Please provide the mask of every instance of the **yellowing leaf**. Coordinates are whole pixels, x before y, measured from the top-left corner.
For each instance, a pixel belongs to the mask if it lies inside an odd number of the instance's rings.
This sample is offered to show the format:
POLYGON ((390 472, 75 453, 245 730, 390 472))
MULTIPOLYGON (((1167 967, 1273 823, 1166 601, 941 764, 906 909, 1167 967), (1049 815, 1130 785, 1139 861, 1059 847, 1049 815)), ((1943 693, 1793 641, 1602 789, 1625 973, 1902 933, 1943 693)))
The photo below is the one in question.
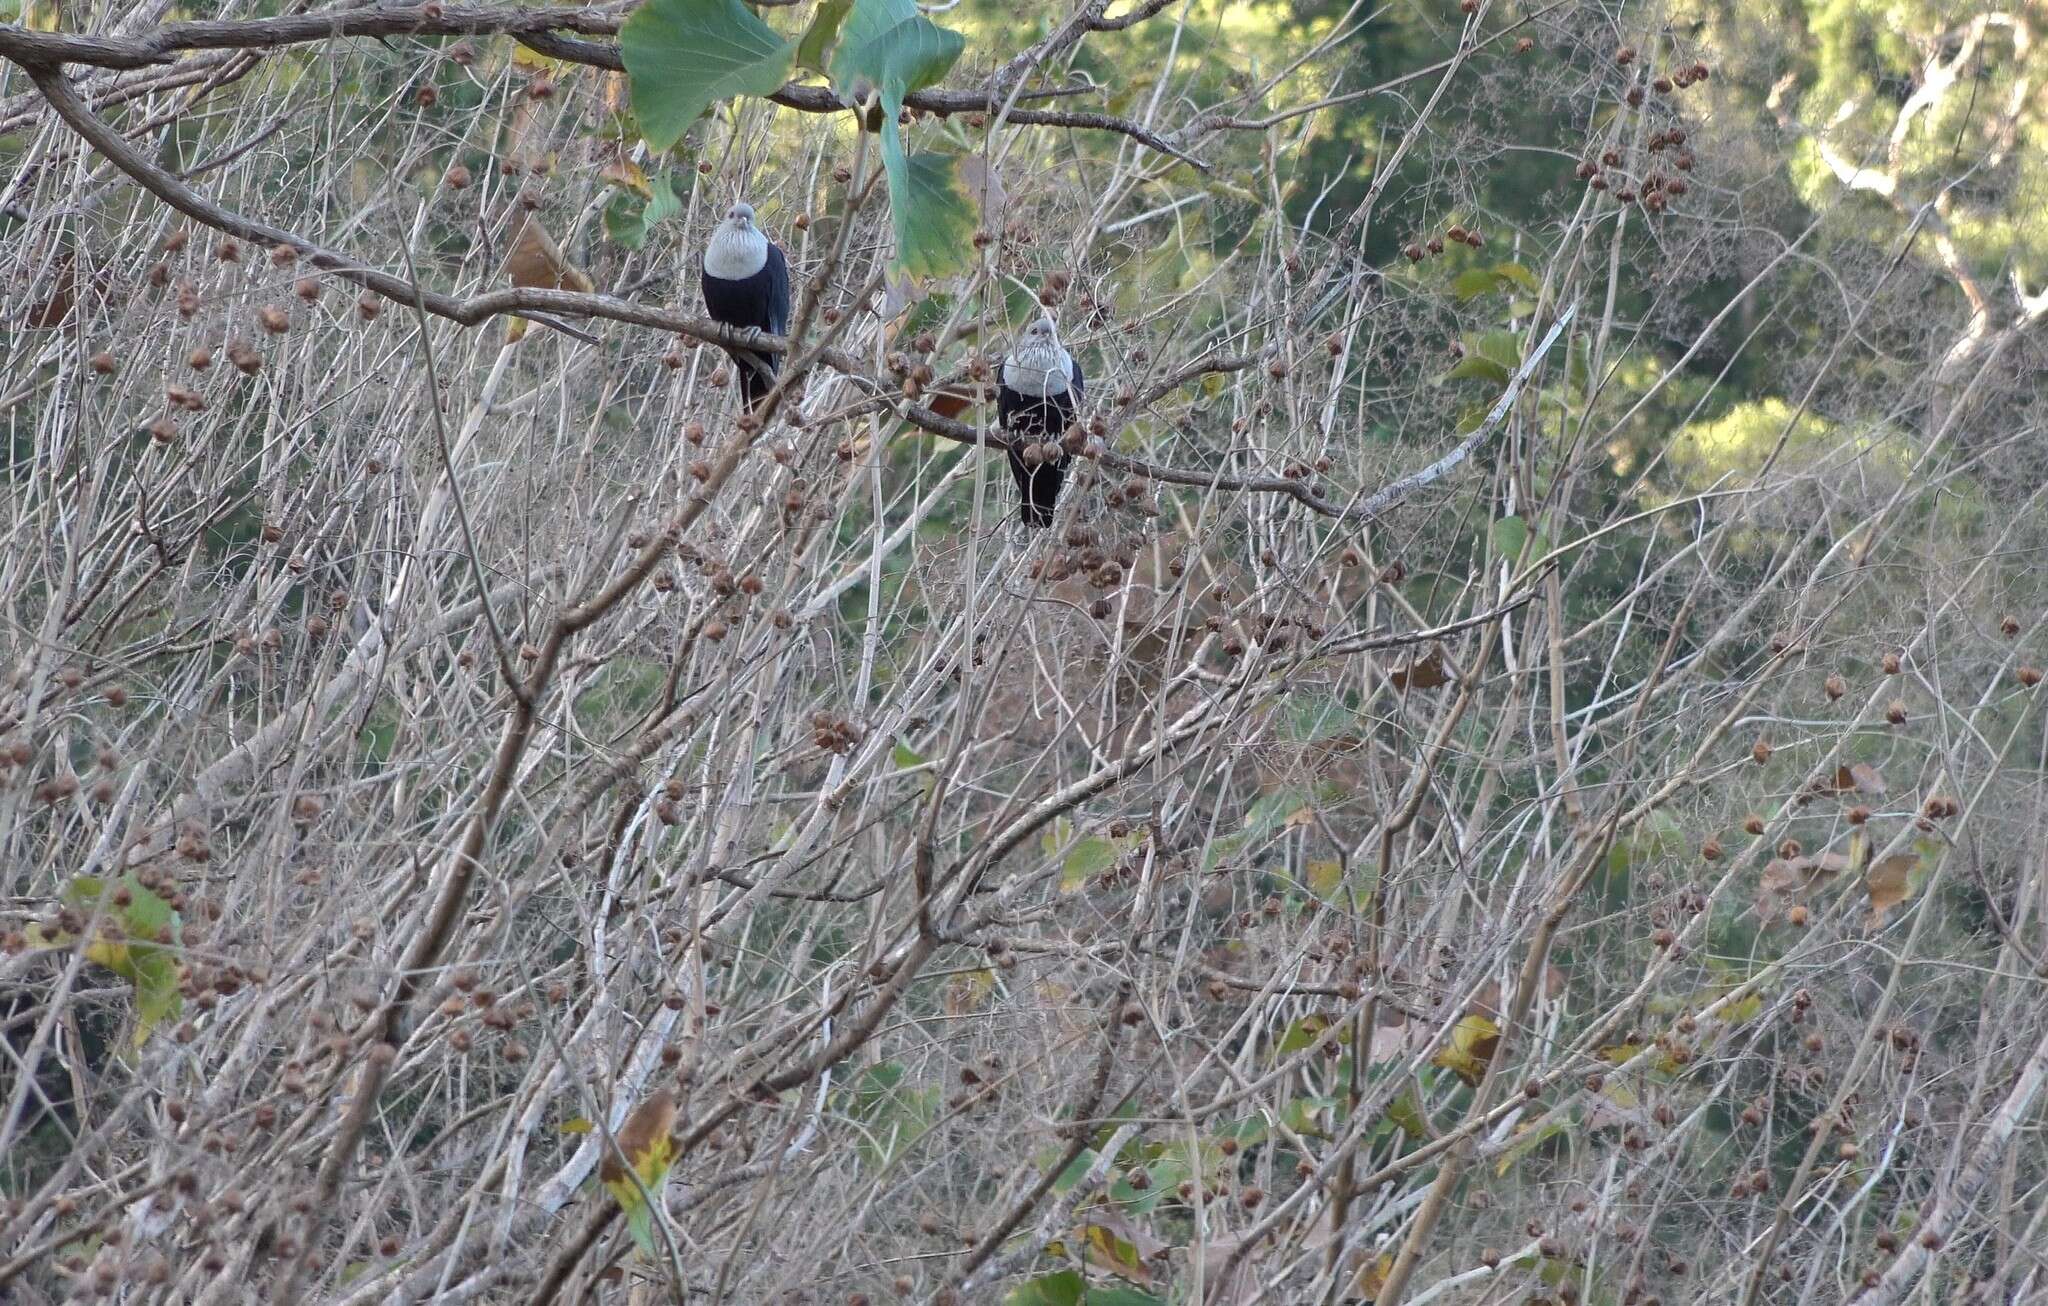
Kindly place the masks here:
MULTIPOLYGON (((1075 1232, 1080 1235, 1089 1265, 1143 1286, 1151 1286, 1154 1276, 1150 1261, 1167 1249, 1165 1244, 1112 1210, 1098 1207, 1075 1232)), ((1089 1299, 1108 1299, 1106 1295, 1091 1293, 1089 1299)))
POLYGON ((600 171, 600 179, 611 185, 636 193, 645 199, 652 199, 653 191, 645 173, 636 162, 628 158, 618 157, 606 164, 600 171))
POLYGON ((1870 906, 1869 923, 1872 930, 1881 927, 1889 910, 1910 898, 1917 887, 1913 882, 1912 873, 1922 860, 1916 854, 1898 854, 1884 859, 1870 868, 1865 877, 1870 906))
MULTIPOLYGON (((113 882, 115 891, 103 911, 101 929, 84 944, 85 959, 110 970, 135 985, 136 1016, 132 1042, 139 1047, 158 1026, 177 1016, 182 1009, 176 953, 182 923, 167 901, 129 875, 113 882)), ((109 882, 95 876, 78 876, 66 887, 66 902, 86 916, 98 911, 109 882)), ((42 949, 73 946, 77 937, 60 931, 47 933, 32 923, 25 932, 29 946, 42 949)))
POLYGON ((955 1017, 965 1016, 979 1010, 995 989, 994 971, 985 967, 950 976, 946 986, 944 1000, 946 1014, 955 1017))
POLYGON ((634 1109, 613 1139, 613 1146, 607 1149, 599 1171, 600 1181, 624 1211, 633 1239, 646 1255, 654 1255, 652 1198, 657 1200, 674 1157, 672 1132, 678 1111, 674 1091, 662 1088, 634 1109))
POLYGON ((1753 993, 1730 1004, 1719 1013, 1719 1019, 1728 1024, 1739 1024, 1754 1018, 1762 1011, 1764 1003, 1762 995, 1758 993, 1753 993))
POLYGON ((1344 871, 1342 863, 1335 860, 1318 860, 1309 862, 1304 869, 1306 880, 1309 886, 1318 896, 1327 898, 1333 895, 1342 883, 1344 871))
POLYGON ((1501 1028, 1490 1018, 1475 1013, 1462 1016, 1452 1030, 1449 1043, 1434 1056, 1433 1064, 1456 1073, 1469 1084, 1477 1084, 1484 1074, 1499 1041, 1501 1028))
POLYGON ((1395 1261, 1391 1254, 1383 1253, 1361 1267, 1356 1277, 1350 1294, 1353 1299, 1365 1301, 1374 1301, 1385 1287, 1395 1261))
POLYGON ((532 72, 544 72, 557 80, 579 71, 581 65, 542 54, 522 44, 515 44, 512 56, 512 66, 532 72))
POLYGON ((566 1135, 583 1135, 593 1132, 595 1127, 592 1121, 585 1117, 577 1116, 563 1122, 558 1127, 559 1132, 566 1135))

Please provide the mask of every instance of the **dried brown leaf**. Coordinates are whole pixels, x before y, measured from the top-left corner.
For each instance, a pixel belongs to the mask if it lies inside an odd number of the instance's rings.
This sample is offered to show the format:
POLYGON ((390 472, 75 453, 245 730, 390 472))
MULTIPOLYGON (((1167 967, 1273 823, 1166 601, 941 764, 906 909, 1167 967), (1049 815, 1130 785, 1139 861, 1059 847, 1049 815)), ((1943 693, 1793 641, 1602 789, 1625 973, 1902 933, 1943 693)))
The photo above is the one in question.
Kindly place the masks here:
POLYGON ((588 293, 594 289, 594 282, 585 272, 570 262, 536 217, 529 214, 523 216, 508 249, 505 266, 513 285, 517 287, 572 291, 588 293))
POLYGON ((1433 646, 1425 656, 1389 673, 1389 680, 1397 691, 1434 689, 1448 683, 1450 679, 1441 646, 1433 646))
POLYGON ((1912 897, 1911 873, 1920 859, 1914 854, 1898 854, 1879 861, 1866 873, 1865 880, 1870 906, 1869 924, 1873 930, 1882 925, 1889 910, 1912 897))

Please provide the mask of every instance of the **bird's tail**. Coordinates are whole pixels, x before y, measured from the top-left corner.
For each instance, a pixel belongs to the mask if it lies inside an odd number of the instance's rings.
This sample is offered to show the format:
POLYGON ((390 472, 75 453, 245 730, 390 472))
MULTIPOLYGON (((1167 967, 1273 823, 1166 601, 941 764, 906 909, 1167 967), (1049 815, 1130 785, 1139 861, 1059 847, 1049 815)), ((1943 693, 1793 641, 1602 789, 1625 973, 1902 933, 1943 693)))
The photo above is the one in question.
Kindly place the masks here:
POLYGON ((755 409, 773 387, 779 359, 777 355, 759 355, 746 351, 728 351, 738 374, 742 397, 748 410, 755 409), (757 364, 765 364, 765 374, 757 364))
POLYGON ((1020 518, 1026 526, 1037 528, 1051 527, 1054 520, 1054 506, 1050 503, 1043 503, 1027 496, 1020 506, 1020 518))

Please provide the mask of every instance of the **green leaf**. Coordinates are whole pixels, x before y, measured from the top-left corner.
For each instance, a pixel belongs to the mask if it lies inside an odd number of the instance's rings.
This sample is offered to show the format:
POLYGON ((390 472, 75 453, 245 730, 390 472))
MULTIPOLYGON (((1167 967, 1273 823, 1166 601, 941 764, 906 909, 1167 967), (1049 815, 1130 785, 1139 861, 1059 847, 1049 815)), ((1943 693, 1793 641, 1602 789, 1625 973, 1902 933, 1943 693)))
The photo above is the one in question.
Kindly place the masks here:
POLYGON ((1540 281, 1534 272, 1526 266, 1516 262, 1505 262, 1492 267, 1493 274, 1503 282, 1517 286, 1532 294, 1539 294, 1541 287, 1540 281))
POLYGON ((1312 1013, 1302 1017, 1289 1026, 1274 1048, 1277 1055, 1285 1055, 1307 1050, 1315 1045, 1332 1022, 1329 1016, 1318 1013, 1312 1013))
POLYGON ((1126 1285, 1089 1288, 1079 1306, 1166 1306, 1165 1299, 1126 1285))
POLYGON ((899 193, 892 174, 892 213, 896 238, 898 267, 915 276, 938 276, 971 262, 976 218, 975 205, 959 182, 959 156, 923 152, 909 156, 905 163, 900 205, 894 197, 899 193))
POLYGON ((840 41, 831 58, 829 73, 842 98, 859 103, 864 89, 871 88, 880 95, 890 120, 899 115, 906 94, 934 85, 944 77, 965 48, 962 34, 937 26, 922 14, 914 0, 855 0, 839 31, 840 41))
POLYGON ((1445 381, 1472 379, 1484 380, 1492 384, 1504 386, 1512 374, 1512 369, 1493 360, 1477 354, 1469 354, 1443 375, 1445 381))
POLYGON ((892 752, 892 763, 900 769, 910 769, 925 765, 928 759, 911 748, 908 743, 899 738, 892 752))
POLYGON ((1298 690, 1288 695, 1283 710, 1275 714, 1283 736, 1290 742, 1306 744, 1319 742, 1348 734, 1357 728, 1356 716, 1352 709, 1342 701, 1324 693, 1298 690))
POLYGON ((1060 888, 1062 892, 1072 892, 1085 886, 1089 880, 1113 868, 1125 851, 1138 847, 1145 837, 1142 831, 1132 833, 1119 840, 1101 836, 1092 836, 1076 839, 1072 822, 1061 817, 1041 839, 1041 846, 1048 855, 1061 858, 1060 888))
POLYGON ((1073 1158, 1055 1179, 1052 1190, 1056 1193, 1063 1193, 1071 1189, 1083 1179, 1097 1158, 1097 1153, 1092 1149, 1084 1149, 1073 1158))
POLYGON ((829 57, 842 24, 853 5, 853 0, 822 0, 798 46, 795 58, 798 66, 822 74, 827 73, 829 57))
POLYGON ((957 182, 954 159, 945 155, 906 155, 899 121, 906 95, 940 82, 958 59, 966 44, 961 34, 930 22, 912 0, 855 0, 840 30, 840 42, 830 58, 830 75, 840 97, 858 103, 874 93, 882 106, 880 145, 889 186, 896 246, 894 267, 914 275, 937 275, 966 264, 972 250, 973 207, 957 182))
POLYGON ((606 235, 612 242, 630 250, 638 250, 643 246, 646 238, 645 203, 630 193, 622 192, 613 196, 604 208, 602 216, 606 235))
POLYGON ((1495 521, 1492 532, 1492 541, 1496 555, 1502 559, 1514 560, 1519 558, 1529 537, 1529 527, 1519 516, 1508 516, 1495 521))
POLYGON ((1429 1135, 1428 1127, 1421 1113, 1415 1093, 1411 1088, 1389 1104, 1386 1110, 1386 1117, 1416 1140, 1428 1139, 1429 1135))
POLYGON ((1453 295, 1461 301, 1467 301, 1490 292, 1498 288, 1499 280, 1491 268, 1473 267, 1464 270, 1453 280, 1451 288, 1453 295))
POLYGON ((882 1169, 930 1129, 939 1095, 937 1089, 918 1089, 906 1084, 906 1071, 900 1063, 886 1061, 869 1067, 851 1082, 848 1115, 868 1126, 858 1145, 862 1158, 873 1168, 882 1169))
POLYGON ((607 236, 614 242, 630 250, 640 250, 655 225, 682 212, 683 205, 676 193, 671 175, 663 174, 649 182, 649 197, 644 200, 629 191, 621 191, 608 202, 602 213, 607 236))
POLYGON ((1086 1284, 1081 1274, 1075 1270, 1068 1269, 1027 1281, 1011 1291, 1004 1299, 1005 1306, 1081 1306, 1086 1284))
POLYGON ((635 112, 646 140, 658 151, 672 147, 694 120, 717 102, 742 94, 766 96, 781 88, 789 76, 798 43, 778 35, 738 0, 649 0, 628 18, 619 33, 620 54, 627 73, 635 112))

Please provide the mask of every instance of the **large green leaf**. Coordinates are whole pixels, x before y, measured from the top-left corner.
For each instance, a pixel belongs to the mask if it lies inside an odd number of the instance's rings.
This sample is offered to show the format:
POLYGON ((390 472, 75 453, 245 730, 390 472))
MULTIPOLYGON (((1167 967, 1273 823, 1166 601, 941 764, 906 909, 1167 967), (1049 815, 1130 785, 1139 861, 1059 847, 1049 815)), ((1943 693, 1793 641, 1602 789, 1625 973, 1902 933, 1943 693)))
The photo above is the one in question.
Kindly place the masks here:
POLYGON ((737 0, 648 0, 627 19, 619 33, 620 52, 628 75, 634 110, 648 144, 662 151, 674 145, 691 123, 713 104, 739 94, 770 95, 788 80, 798 43, 780 36, 737 0))
POLYGON ((976 225, 975 206, 958 179, 959 156, 924 152, 910 155, 906 162, 902 204, 893 210, 899 267, 914 275, 931 276, 954 270, 971 261, 973 235, 976 225))
POLYGON ((973 207, 958 183, 953 157, 928 154, 907 156, 899 123, 906 95, 940 82, 965 49, 962 35, 930 22, 912 0, 856 0, 839 31, 839 42, 830 59, 830 76, 841 97, 858 103, 873 93, 881 104, 880 144, 889 187, 896 247, 895 266, 914 275, 937 275, 964 265, 972 250, 973 207))

